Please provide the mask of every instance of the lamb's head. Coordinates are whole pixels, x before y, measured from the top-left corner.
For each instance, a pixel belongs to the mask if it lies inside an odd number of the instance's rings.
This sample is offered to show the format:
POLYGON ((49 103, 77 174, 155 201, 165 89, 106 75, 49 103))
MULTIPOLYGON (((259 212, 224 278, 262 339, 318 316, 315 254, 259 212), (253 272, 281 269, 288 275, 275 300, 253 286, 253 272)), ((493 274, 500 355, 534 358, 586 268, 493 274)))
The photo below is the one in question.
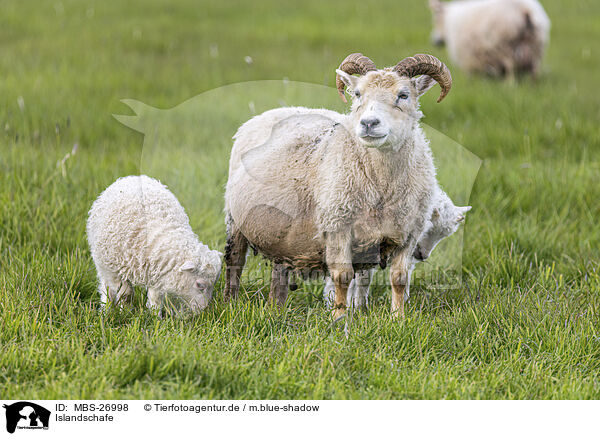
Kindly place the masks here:
POLYGON ((195 312, 199 311, 207 307, 211 300, 215 283, 218 279, 221 272, 222 262, 222 254, 214 250, 201 250, 192 258, 187 260, 179 267, 178 272, 182 285, 183 295, 181 295, 189 307, 195 312))
POLYGON ((471 206, 459 207, 461 206, 455 206, 446 193, 440 190, 437 196, 431 218, 428 223, 416 246, 413 256, 417 261, 422 261, 428 258, 433 250, 440 241, 456 232, 459 228, 460 224, 464 222, 466 213, 471 209, 471 206))
POLYGON ((443 46, 445 43, 445 5, 439 0, 430 0, 429 5, 432 15, 432 22, 433 26, 431 36, 431 41, 433 45, 439 46, 443 46))
POLYGON ((362 144, 369 147, 378 147, 391 146, 396 149, 406 142, 411 136, 422 115, 419 109, 418 99, 437 82, 442 87, 438 103, 449 93, 452 82, 449 70, 440 60, 430 55, 420 54, 406 58, 393 67, 378 70, 370 59, 358 52, 348 56, 336 71, 337 75, 336 84, 341 97, 345 102, 344 90, 347 86, 353 102, 350 117, 353 132, 362 144))

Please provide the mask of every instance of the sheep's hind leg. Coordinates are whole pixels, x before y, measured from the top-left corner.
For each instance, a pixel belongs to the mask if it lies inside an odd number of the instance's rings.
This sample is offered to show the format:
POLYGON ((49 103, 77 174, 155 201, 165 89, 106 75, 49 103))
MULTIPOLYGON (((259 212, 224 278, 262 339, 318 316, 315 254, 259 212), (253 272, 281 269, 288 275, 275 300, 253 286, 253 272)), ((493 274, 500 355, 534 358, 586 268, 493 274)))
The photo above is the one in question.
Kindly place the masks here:
POLYGON ((269 301, 276 304, 281 307, 284 305, 288 294, 290 270, 280 263, 273 263, 272 270, 272 274, 269 297, 269 301))
POLYGON ((232 299, 237 297, 239 291, 240 281, 240 277, 245 264, 248 245, 248 241, 239 230, 235 228, 232 223, 230 230, 229 228, 225 250, 226 274, 226 280, 224 292, 224 296, 226 300, 232 299))

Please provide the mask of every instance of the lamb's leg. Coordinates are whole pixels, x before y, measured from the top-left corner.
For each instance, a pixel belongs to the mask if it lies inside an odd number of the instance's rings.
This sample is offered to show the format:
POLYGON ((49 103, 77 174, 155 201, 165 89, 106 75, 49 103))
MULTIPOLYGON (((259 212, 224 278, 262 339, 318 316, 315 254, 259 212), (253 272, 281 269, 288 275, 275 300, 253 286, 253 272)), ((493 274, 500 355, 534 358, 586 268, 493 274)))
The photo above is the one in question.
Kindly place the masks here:
POLYGON ((99 281, 98 292, 100 295, 101 304, 102 308, 106 308, 105 307, 108 302, 108 287, 106 283, 103 278, 99 275, 99 281))
POLYGON ((114 273, 106 271, 103 271, 99 273, 99 286, 98 290, 100 294, 102 307, 104 306, 109 302, 115 304, 131 304, 133 293, 133 288, 129 282, 122 280, 114 273))
POLYGON ((361 270, 355 274, 355 276, 349 288, 349 291, 352 307, 365 309, 368 304, 369 290, 372 277, 374 270, 361 270))
POLYGON ((127 281, 122 281, 120 284, 120 288, 116 296, 116 301, 118 301, 122 306, 127 305, 131 305, 133 301, 133 297, 134 293, 133 286, 127 281))
POLYGON ((103 309, 104 309, 109 301, 109 285, 110 279, 114 274, 96 263, 97 274, 98 278, 98 292, 100 295, 101 305, 103 309))
MULTIPOLYGON (((410 261, 409 272, 409 280, 412 276, 412 272, 414 271, 417 261, 415 261, 414 257, 411 257, 410 261)), ((405 289, 404 296, 404 301, 405 303, 409 300, 410 296, 409 288, 408 285, 405 289)))
POLYGON ((354 275, 352 263, 352 240, 349 231, 344 233, 328 234, 326 244, 326 260, 329 273, 335 287, 335 296, 333 310, 333 318, 337 319, 345 315, 347 304, 347 295, 348 287, 354 275))
POLYGON ((331 309, 334 303, 335 293, 335 286, 330 276, 328 274, 325 279, 325 283, 323 291, 323 296, 327 309, 331 309))
POLYGON ((240 284, 240 277, 245 264, 248 245, 248 241, 238 229, 232 224, 230 229, 228 229, 227 243, 225 249, 226 275, 226 280, 224 292, 225 299, 237 298, 240 284))
POLYGON ((272 276, 270 288, 269 299, 270 303, 276 303, 280 307, 284 305, 287 298, 289 285, 289 269, 278 263, 273 263, 272 270, 272 276))
POLYGON ((162 295, 157 289, 149 287, 147 294, 147 301, 146 306, 150 309, 157 310, 159 316, 162 316, 163 299, 162 295))
POLYGON ((405 294, 408 294, 410 282, 411 262, 410 263, 411 257, 408 253, 412 253, 412 250, 404 250, 394 256, 390 268, 390 281, 392 289, 392 303, 391 307, 393 316, 403 320, 404 317, 404 310, 405 294))

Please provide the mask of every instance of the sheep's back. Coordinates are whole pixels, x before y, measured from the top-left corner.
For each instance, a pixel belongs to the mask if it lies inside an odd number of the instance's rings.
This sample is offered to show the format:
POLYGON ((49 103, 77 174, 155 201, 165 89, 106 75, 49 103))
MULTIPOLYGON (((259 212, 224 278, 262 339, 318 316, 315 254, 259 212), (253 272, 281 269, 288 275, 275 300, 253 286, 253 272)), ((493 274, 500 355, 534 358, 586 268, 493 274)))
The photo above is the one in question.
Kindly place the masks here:
POLYGON ((241 127, 236 135, 230 163, 230 175, 226 189, 226 211, 251 243, 268 257, 280 261, 305 265, 322 262, 322 241, 317 240, 317 227, 314 221, 314 192, 318 190, 318 168, 342 116, 334 112, 319 109, 293 108, 282 108, 267 112, 249 121, 241 127))
POLYGON ((550 25, 549 19, 540 4, 534 0, 489 0, 479 1, 450 2, 446 4, 446 37, 449 57, 462 68, 469 71, 479 71, 502 70, 501 59, 512 56, 520 50, 527 50, 530 45, 531 56, 540 57, 547 42, 550 25), (532 29, 527 28, 532 25, 532 29))

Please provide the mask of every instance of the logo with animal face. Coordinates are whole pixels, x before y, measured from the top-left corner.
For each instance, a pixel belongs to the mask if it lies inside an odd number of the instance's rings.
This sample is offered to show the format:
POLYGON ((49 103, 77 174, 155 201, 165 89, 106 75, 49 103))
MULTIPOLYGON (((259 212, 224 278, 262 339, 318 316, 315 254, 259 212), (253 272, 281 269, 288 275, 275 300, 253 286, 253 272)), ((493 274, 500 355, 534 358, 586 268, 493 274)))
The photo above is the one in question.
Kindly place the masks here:
POLYGON ((16 429, 48 429, 51 412, 43 407, 31 402, 22 401, 8 405, 4 405, 6 417, 6 429, 10 434, 14 433, 16 429))

